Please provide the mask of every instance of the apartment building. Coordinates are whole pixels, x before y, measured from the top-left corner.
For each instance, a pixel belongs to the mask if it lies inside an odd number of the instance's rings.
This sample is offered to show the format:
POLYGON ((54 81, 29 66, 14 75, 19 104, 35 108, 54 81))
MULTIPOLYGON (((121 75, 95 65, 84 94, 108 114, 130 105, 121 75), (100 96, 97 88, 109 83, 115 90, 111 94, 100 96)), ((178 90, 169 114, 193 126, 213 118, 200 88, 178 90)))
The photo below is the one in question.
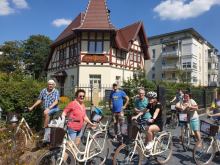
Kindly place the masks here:
POLYGON ((151 80, 159 81, 180 82, 189 83, 196 86, 212 86, 218 84, 218 55, 217 57, 218 50, 193 28, 191 28, 182 30, 159 35, 153 36, 148 38, 149 44, 149 52, 151 59, 145 62, 146 77, 151 80))

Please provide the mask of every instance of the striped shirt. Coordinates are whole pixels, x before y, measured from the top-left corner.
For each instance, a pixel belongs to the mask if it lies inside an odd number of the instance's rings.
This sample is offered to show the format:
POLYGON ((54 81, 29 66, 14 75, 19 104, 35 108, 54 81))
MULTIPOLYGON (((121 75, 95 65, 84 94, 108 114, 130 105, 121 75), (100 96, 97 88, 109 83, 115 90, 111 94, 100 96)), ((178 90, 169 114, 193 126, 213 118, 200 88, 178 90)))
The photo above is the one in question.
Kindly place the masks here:
MULTIPOLYGON (((53 89, 53 90, 52 92, 48 92, 47 89, 48 88, 44 88, 40 93, 39 97, 37 98, 43 101, 43 107, 44 109, 49 108, 50 105, 53 105, 51 104, 57 100, 58 102, 59 100, 59 93, 57 89, 53 89)), ((57 105, 52 108, 56 108, 59 106, 57 105)))

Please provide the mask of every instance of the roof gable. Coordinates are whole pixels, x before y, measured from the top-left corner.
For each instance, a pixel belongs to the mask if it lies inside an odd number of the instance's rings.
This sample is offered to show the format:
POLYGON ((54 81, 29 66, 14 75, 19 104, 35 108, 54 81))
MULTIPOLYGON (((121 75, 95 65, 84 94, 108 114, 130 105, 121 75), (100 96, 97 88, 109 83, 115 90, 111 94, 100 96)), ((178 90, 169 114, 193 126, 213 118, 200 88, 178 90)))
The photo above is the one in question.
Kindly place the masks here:
POLYGON ((57 42, 61 41, 66 38, 72 35, 73 35, 73 29, 74 29, 80 26, 81 24, 82 18, 84 17, 84 13, 80 13, 67 27, 56 39, 52 45, 56 44, 57 42))
POLYGON ((141 40, 142 44, 141 46, 144 52, 144 58, 146 59, 150 59, 150 57, 148 51, 148 42, 146 37, 146 33, 145 33, 143 24, 142 22, 138 22, 131 25, 130 25, 118 30, 116 33, 116 39, 115 37, 116 44, 118 48, 123 49, 129 51, 131 47, 133 42, 137 37, 138 35, 140 38, 140 42, 141 40))

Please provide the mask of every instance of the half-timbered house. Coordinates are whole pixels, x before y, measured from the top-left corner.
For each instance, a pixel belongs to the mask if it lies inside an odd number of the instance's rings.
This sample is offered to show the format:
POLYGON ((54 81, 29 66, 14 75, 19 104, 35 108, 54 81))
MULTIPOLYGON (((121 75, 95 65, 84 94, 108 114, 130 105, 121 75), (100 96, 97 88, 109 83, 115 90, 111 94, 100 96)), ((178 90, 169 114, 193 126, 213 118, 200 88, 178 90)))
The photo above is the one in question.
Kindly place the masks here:
POLYGON ((137 22, 120 29, 113 26, 110 20, 110 12, 107 7, 106 0, 89 0, 87 8, 85 12, 79 14, 57 38, 51 46, 51 52, 46 66, 48 78, 54 78, 57 82, 59 87, 61 87, 61 95, 67 94, 68 90, 75 86, 86 85, 100 86, 103 84, 111 84, 116 82, 120 83, 129 78, 132 78, 137 69, 144 70, 144 61, 149 59, 148 48, 148 43, 145 32, 144 27, 142 22, 137 22))

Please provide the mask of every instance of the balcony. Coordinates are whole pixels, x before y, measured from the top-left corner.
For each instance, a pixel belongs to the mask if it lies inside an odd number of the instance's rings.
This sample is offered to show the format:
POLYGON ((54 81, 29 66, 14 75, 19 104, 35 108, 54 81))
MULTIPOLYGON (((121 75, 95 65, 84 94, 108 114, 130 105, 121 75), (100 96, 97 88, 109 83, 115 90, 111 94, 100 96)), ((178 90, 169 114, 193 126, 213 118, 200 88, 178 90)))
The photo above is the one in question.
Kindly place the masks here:
POLYGON ((164 81, 176 83, 180 81, 176 78, 163 78, 162 80, 164 81))
POLYGON ((208 74, 213 75, 218 75, 218 70, 216 69, 209 69, 208 72, 208 74))
POLYGON ((162 70, 165 71, 175 71, 180 68, 180 65, 176 64, 168 64, 166 65, 162 65, 162 70))
POLYGON ((161 53, 163 58, 178 58, 180 53, 178 50, 173 50, 175 51, 171 50, 173 51, 165 50, 167 51, 164 51, 161 53))
POLYGON ((208 60, 208 62, 211 63, 218 63, 218 57, 215 55, 214 55, 210 57, 209 55, 208 60))

